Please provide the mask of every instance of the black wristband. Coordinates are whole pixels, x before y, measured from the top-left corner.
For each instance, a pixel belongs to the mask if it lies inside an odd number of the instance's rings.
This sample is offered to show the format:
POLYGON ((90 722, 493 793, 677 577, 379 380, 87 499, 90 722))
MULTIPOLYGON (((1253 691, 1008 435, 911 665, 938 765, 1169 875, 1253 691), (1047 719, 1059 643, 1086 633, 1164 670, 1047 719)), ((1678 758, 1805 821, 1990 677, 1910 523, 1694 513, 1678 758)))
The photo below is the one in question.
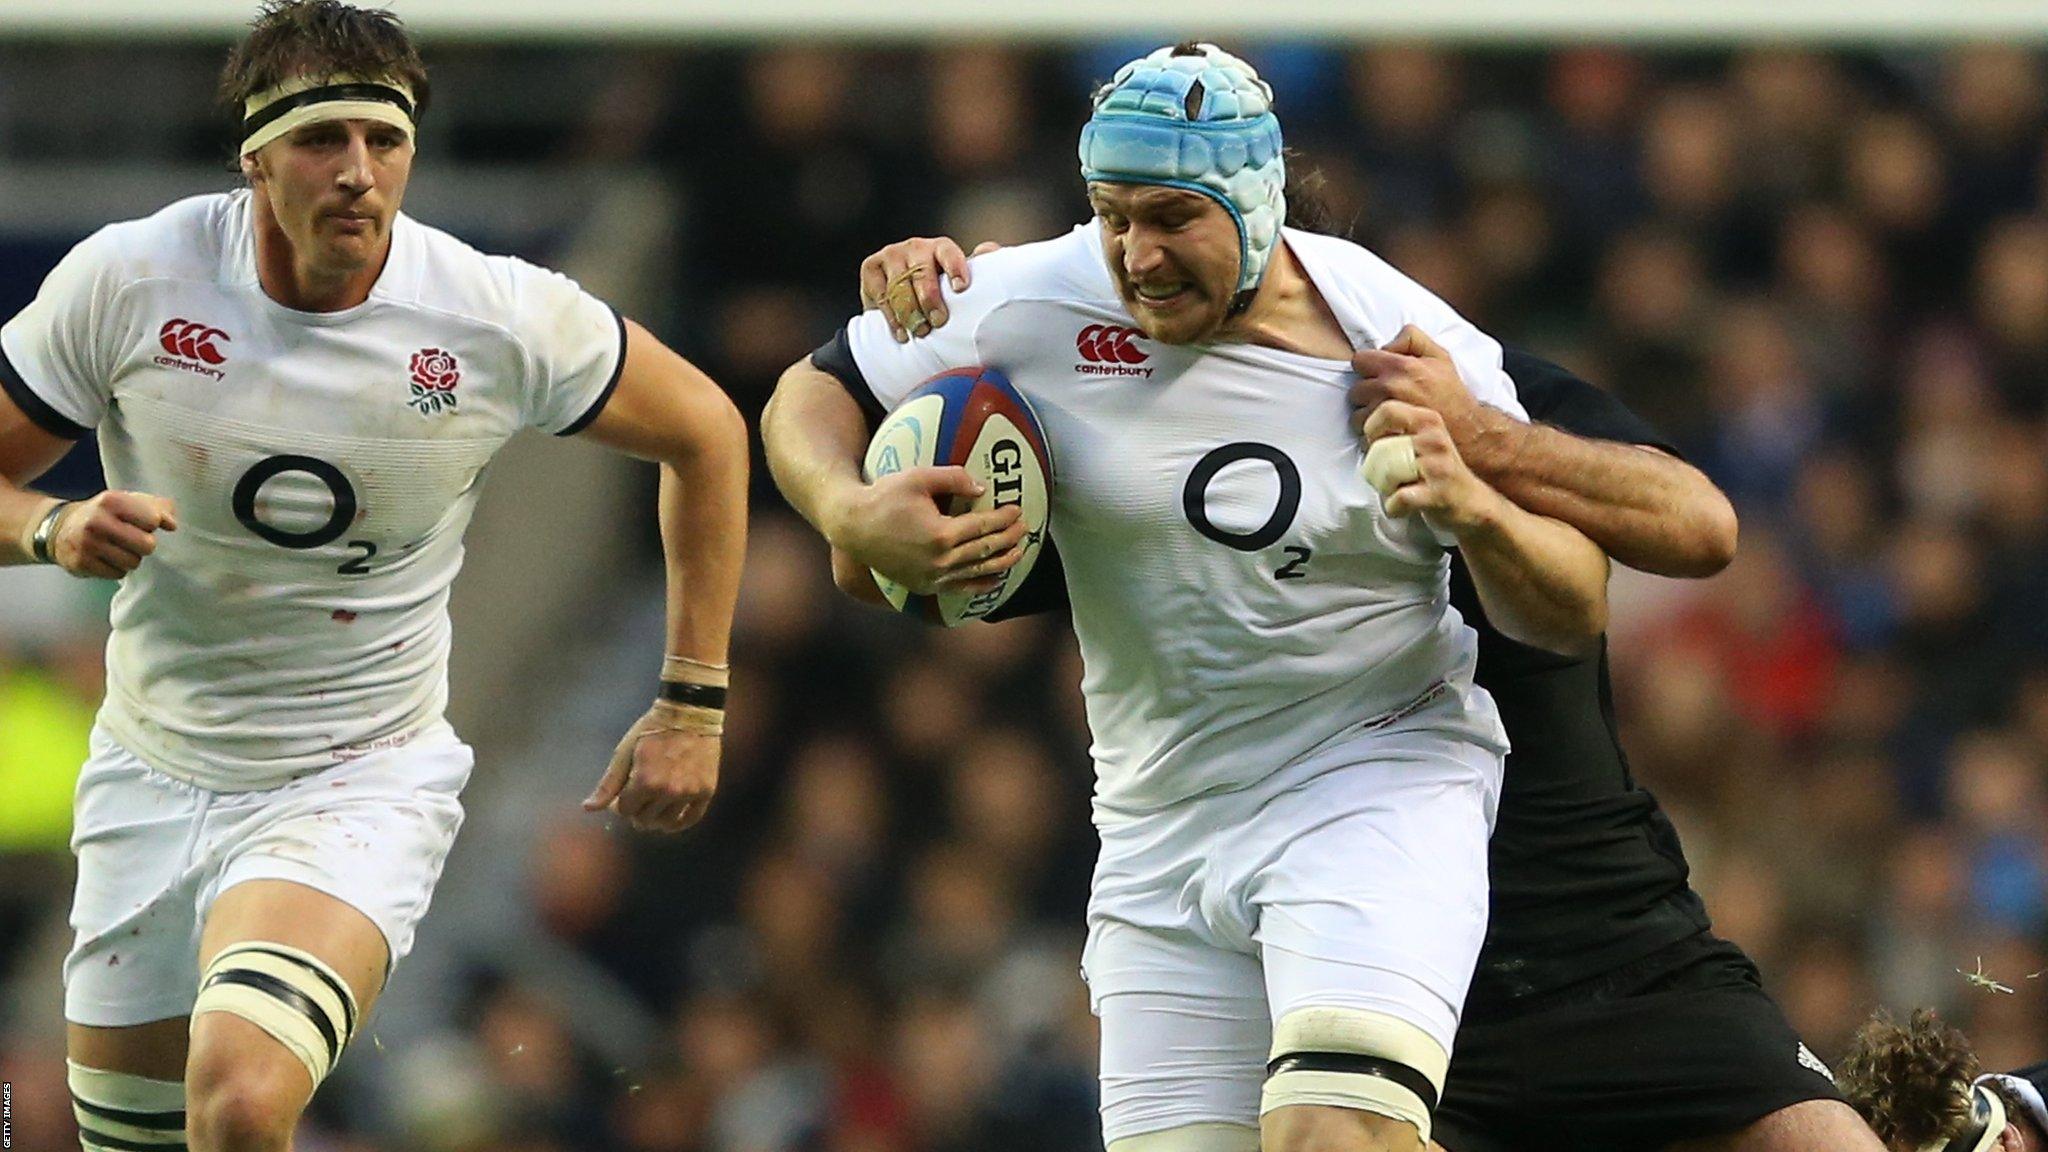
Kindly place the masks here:
POLYGON ((722 711, 726 707, 727 689, 723 687, 693 684, 671 681, 662 681, 659 699, 678 704, 722 711))

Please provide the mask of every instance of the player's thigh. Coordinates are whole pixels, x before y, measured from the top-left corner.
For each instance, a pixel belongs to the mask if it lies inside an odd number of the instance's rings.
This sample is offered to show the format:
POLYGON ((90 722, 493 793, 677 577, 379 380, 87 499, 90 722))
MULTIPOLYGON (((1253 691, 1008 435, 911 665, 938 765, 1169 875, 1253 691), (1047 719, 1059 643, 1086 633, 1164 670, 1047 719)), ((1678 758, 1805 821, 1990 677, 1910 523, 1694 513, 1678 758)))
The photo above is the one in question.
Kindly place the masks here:
POLYGON ((1260 815, 1285 835, 1248 885, 1276 1039, 1263 1102, 1271 1148, 1421 1148, 1429 1137, 1465 995, 1485 931, 1487 900, 1486 856, 1498 763, 1494 749, 1420 731, 1340 752, 1357 757, 1272 804, 1260 815))
POLYGON ((67 1058, 74 1064, 92 1069, 165 1081, 174 1081, 183 1079, 188 1047, 189 1017, 180 1016, 133 1026, 104 1028, 67 1024, 67 1058))
POLYGON ((1847 1103, 1837 1100, 1814 1099, 1784 1107, 1757 1120, 1740 1131, 1726 1135, 1686 1140, 1667 1145, 1664 1152, 1810 1152, 1815 1149, 1827 1149, 1831 1152, 1886 1152, 1883 1144, 1847 1103))
MULTIPOLYGON (((1547 1149, 1563 1138, 1582 1152, 1639 1152, 1673 1145, 1687 1149, 1799 1147, 1804 1127, 1831 1134, 1847 1119, 1848 1132, 1867 1136, 1846 1107, 1816 1107, 1841 1100, 1823 1065, 1811 1055, 1757 980, 1754 968, 1735 946, 1703 934, 1611 971, 1560 1002, 1496 1020, 1468 1019, 1463 1026, 1440 1116, 1450 1152, 1547 1149)), ((1856 1149, 1872 1147, 1852 1140, 1806 1146, 1856 1149)))
POLYGON ((1253 957, 1202 943, 1185 934, 1155 931, 1117 922, 1092 925, 1085 965, 1093 1006, 1101 1021, 1100 1082, 1104 1139, 1111 1143, 1198 1125, 1230 1125, 1256 1131, 1270 1028, 1258 962, 1253 957))
POLYGON ((188 1019, 183 1016, 125 1027, 98 1028, 75 1024, 68 1025, 66 1082, 80 1146, 88 1152, 182 1152, 186 1142, 187 1120, 185 1073, 188 1019))
POLYGON ((245 924, 290 926, 288 916, 302 905, 331 911, 310 931, 356 939, 362 919, 372 924, 383 941, 375 984, 408 952, 464 817, 459 795, 474 763, 472 751, 444 724, 435 726, 397 747, 329 768, 245 803, 226 819, 214 848, 215 866, 211 884, 200 898, 207 940, 252 939, 245 924), (268 885, 236 896, 245 885, 279 880, 313 892, 312 896, 294 896, 294 889, 268 885), (357 914, 352 916, 313 896, 325 896, 357 914))
POLYGON ((334 1065, 383 986, 389 951, 382 931, 363 912, 333 896, 291 881, 255 880, 233 886, 218 897, 208 915, 199 954, 204 975, 192 1022, 188 1077, 198 1108, 213 1099, 236 1097, 266 1111, 280 1124, 298 1112, 334 1065))
POLYGON ((1412 1124, 1379 1114, 1348 1107, 1313 1105, 1294 1105, 1271 1110, 1262 1117, 1260 1152, 1422 1152, 1426 1143, 1412 1124))
POLYGON ((297 882, 265 879, 236 884, 219 895, 208 912, 199 949, 201 971, 211 967, 222 952, 236 945, 275 944, 314 956, 344 981, 357 1009, 366 1012, 381 991, 389 964, 389 948, 383 932, 367 913, 341 899, 297 882))
POLYGON ((134 1035, 152 1036, 168 1027, 159 1023, 188 1015, 198 984, 196 902, 205 871, 192 847, 208 798, 202 790, 158 774, 96 729, 76 791, 72 843, 78 864, 69 919, 75 937, 63 965, 66 1019, 81 1037, 112 1037, 82 1042, 114 1059, 138 1042, 154 1053, 154 1042, 119 1039, 134 1035))
POLYGON ((375 1002, 392 968, 409 948, 462 819, 457 794, 473 763, 468 749, 442 727, 396 749, 343 764, 258 798, 243 798, 222 816, 213 883, 202 896, 204 926, 197 952, 203 975, 194 1014, 190 1073, 196 1096, 234 1077, 258 1077, 258 1096, 308 1094, 332 1070, 375 1002))
POLYGON ((1274 1022, 1304 1008, 1352 1009, 1385 1014, 1421 1029, 1448 1055, 1485 931, 1488 902, 1487 856, 1499 756, 1490 748, 1429 733, 1405 733, 1398 741, 1372 742, 1340 753, 1360 758, 1269 804, 1259 817, 1276 844, 1246 886, 1274 1022))

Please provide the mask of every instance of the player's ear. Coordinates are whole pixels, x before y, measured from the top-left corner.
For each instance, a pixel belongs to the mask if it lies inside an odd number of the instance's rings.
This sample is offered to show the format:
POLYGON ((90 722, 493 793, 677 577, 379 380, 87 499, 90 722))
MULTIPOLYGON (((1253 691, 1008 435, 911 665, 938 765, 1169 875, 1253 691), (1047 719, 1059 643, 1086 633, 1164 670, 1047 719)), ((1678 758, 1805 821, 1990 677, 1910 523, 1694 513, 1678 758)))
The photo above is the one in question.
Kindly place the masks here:
POLYGON ((254 152, 242 154, 239 158, 239 167, 244 177, 252 183, 257 181, 261 173, 261 167, 254 152))

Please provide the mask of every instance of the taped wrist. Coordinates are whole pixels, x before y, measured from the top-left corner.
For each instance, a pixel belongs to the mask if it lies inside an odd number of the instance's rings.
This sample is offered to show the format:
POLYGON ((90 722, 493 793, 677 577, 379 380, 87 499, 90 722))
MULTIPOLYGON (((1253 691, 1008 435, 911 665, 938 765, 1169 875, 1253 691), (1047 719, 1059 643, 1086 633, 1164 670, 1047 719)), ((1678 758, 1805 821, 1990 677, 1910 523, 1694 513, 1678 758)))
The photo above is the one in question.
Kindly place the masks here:
POLYGON ((634 739, 654 732, 671 731, 704 736, 721 736, 723 731, 724 709, 677 703, 658 698, 631 735, 634 739))
POLYGON ((677 655, 665 655, 661 677, 664 682, 695 684, 721 688, 729 686, 730 666, 724 663, 713 663, 677 655))
POLYGON ((652 717, 659 717, 667 723, 664 730, 684 731, 709 735, 721 734, 730 676, 729 664, 718 664, 678 655, 667 655, 664 659, 660 689, 652 717))

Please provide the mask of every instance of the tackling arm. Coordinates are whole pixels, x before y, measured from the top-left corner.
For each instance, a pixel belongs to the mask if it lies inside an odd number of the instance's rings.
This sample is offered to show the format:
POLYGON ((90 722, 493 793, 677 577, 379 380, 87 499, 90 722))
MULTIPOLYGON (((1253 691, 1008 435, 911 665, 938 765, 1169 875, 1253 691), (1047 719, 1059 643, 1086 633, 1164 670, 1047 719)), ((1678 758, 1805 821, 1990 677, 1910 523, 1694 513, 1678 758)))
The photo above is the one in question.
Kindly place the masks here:
MULTIPOLYGON (((1392 399, 1439 411, 1471 470, 1525 509, 1572 524, 1623 564, 1658 575, 1689 577, 1712 576, 1733 558, 1737 534, 1736 515, 1725 497, 1700 471, 1662 451, 1632 443, 1582 437, 1545 424, 1526 424, 1476 401, 1448 356, 1428 335, 1410 325, 1382 348, 1361 350, 1352 359, 1361 381, 1353 386, 1354 426, 1360 426, 1377 406, 1392 399)), ((1535 357, 1510 351, 1507 367, 1533 417, 1543 414, 1529 399, 1531 388, 1562 389, 1574 411, 1595 411, 1610 425, 1618 418, 1647 434, 1640 421, 1594 387, 1535 357)))
POLYGON ((1606 628, 1608 559, 1598 545, 1567 523, 1529 512, 1503 497, 1495 511, 1457 533, 1458 545, 1487 618, 1504 634, 1528 644, 1570 656, 1591 651, 1606 628))
POLYGON ((1591 651, 1606 628, 1608 559, 1601 548, 1569 524, 1525 510, 1488 485, 1465 464, 1439 412, 1396 400, 1381 403, 1364 423, 1363 436, 1375 448, 1368 453, 1368 478, 1381 492, 1385 511, 1394 517, 1422 513, 1440 534, 1449 534, 1464 557, 1486 615, 1505 635, 1531 645, 1568 655, 1591 651), (1402 464, 1374 467, 1382 442, 1390 445, 1407 441, 1408 460, 1402 464))
POLYGON ((1544 424, 1523 424, 1490 408, 1480 415, 1482 423, 1499 425, 1502 434, 1483 438, 1490 447, 1476 452, 1470 463, 1475 472, 1520 506, 1574 525, 1624 565, 1659 575, 1688 578, 1711 576, 1725 567, 1735 555, 1738 527, 1733 507, 1713 483, 1691 465, 1652 447, 1585 439, 1544 424))

